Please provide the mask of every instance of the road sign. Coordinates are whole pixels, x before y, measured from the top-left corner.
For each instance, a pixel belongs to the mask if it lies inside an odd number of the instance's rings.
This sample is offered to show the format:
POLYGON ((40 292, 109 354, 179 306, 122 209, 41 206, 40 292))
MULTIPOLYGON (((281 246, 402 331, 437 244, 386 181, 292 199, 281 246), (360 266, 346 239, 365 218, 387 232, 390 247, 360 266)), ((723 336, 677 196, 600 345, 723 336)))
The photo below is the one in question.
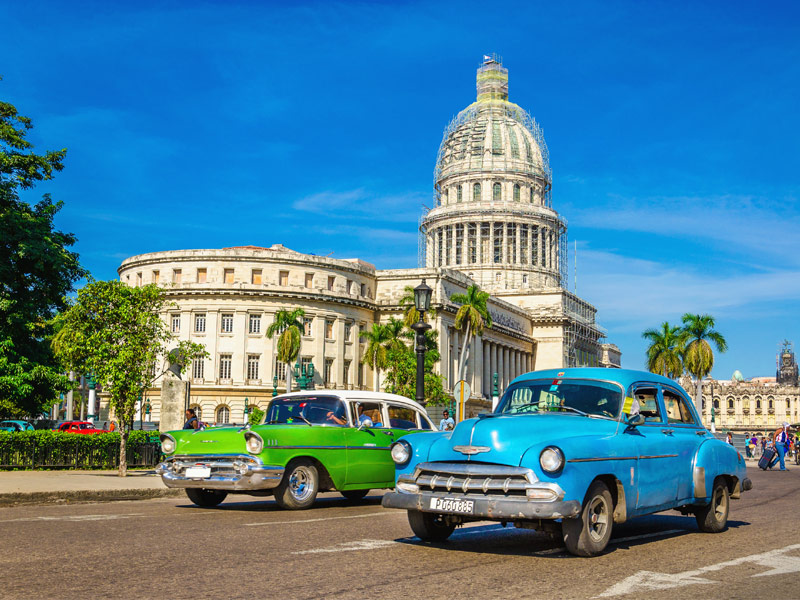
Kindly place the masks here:
POLYGON ((464 415, 466 401, 471 397, 471 389, 468 383, 464 380, 459 380, 454 387, 454 397, 457 407, 457 421, 459 422, 465 419, 465 413, 464 415))

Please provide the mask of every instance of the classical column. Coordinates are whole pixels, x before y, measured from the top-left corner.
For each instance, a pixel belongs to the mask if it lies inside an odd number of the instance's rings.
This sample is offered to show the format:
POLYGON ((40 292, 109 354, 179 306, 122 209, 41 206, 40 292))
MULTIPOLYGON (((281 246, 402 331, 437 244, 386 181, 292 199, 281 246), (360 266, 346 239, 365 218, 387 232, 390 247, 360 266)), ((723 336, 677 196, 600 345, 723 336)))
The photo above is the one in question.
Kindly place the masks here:
POLYGON ((500 259, 500 263, 506 265, 509 261, 507 255, 507 234, 508 230, 507 223, 503 221, 502 226, 502 238, 500 259))
POLYGON ((444 389, 452 389, 453 382, 450 381, 450 351, 449 328, 442 319, 439 324, 439 340, 441 357, 440 358, 440 366, 441 374, 445 380, 444 389))
POLYGON ((454 326, 452 336, 453 359, 452 361, 453 385, 459 381, 458 367, 460 360, 460 339, 459 332, 454 326))
POLYGON ((481 392, 484 396, 491 396, 491 342, 485 341, 483 344, 483 384, 481 392))
POLYGON ((492 343, 491 356, 491 380, 493 383, 494 374, 497 373, 499 377, 498 364, 498 347, 497 343, 492 343))
MULTIPOLYGON (((514 223, 515 233, 515 247, 516 259, 515 264, 519 265, 522 264, 521 255, 521 227, 519 223, 514 223)), ((521 284, 521 280, 520 282, 515 282, 515 286, 521 284)))
POLYGON ((482 336, 475 336, 472 342, 473 348, 470 354, 470 358, 472 365, 472 387, 473 393, 479 396, 482 395, 483 381, 483 345, 482 336))

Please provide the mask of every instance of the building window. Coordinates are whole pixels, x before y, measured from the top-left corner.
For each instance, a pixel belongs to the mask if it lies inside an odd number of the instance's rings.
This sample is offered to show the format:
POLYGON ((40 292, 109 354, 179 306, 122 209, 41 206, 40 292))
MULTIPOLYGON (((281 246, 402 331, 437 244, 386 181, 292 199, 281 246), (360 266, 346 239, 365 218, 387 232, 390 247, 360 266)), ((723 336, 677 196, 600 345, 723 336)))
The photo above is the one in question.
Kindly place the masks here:
POLYGON ((142 272, 137 272, 136 275, 136 286, 138 287, 142 286, 142 272))
POLYGON ((350 382, 350 373, 351 365, 352 361, 348 360, 344 360, 343 383, 346 387, 350 382))
POLYGON ((152 283, 158 283, 160 274, 159 270, 153 270, 152 273, 152 283))
POLYGON ((332 320, 326 320, 325 323, 325 338, 329 340, 333 339, 334 321, 332 320))
POLYGON ((282 286, 288 286, 288 282, 289 272, 287 271, 280 271, 279 274, 279 285, 282 286))
POLYGON ((200 405, 198 404, 194 404, 189 407, 194 410, 198 421, 202 421, 202 409, 200 405))
POLYGON ((335 282, 335 276, 328 276, 327 279, 327 290, 329 291, 333 291, 335 282))
POLYGON ((259 380, 259 355, 248 355, 247 362, 247 376, 248 380, 259 380))
POLYGON ((306 273, 305 276, 305 287, 308 288, 312 288, 313 286, 313 273, 306 273))
POLYGON ((230 313, 223 313, 221 316, 221 327, 220 331, 223 333, 233 333, 233 327, 234 315, 230 313))
POLYGON ((171 317, 171 333, 179 333, 180 331, 181 318, 179 314, 172 314, 171 317))
POLYGON ((334 359, 330 358, 325 358, 324 377, 324 384, 327 385, 331 384, 333 381, 333 367, 334 359))
POLYGON ((773 400, 771 398, 769 399, 768 400, 768 409, 772 410, 774 408, 773 404, 773 400))
POLYGON ((204 375, 204 359, 201 357, 195 357, 192 361, 192 378, 198 380, 203 379, 204 375))
POLYGON ((346 322, 344 326, 344 340, 348 342, 352 341, 351 340, 352 330, 352 323, 348 322, 346 322))
POLYGON ((351 280, 347 280, 347 293, 349 294, 353 294, 353 288, 354 282, 351 280))
POLYGON ((228 406, 222 405, 217 408, 216 413, 216 422, 222 424, 230 424, 230 410, 228 406))
POLYGON ((528 282, 528 276, 527 274, 523 274, 522 277, 522 282, 523 284, 527 284, 528 282))
POLYGON ((462 185, 458 185, 457 188, 457 200, 455 200, 459 203, 462 202, 462 185))
POLYGON ((197 333, 205 333, 206 329, 206 314, 196 314, 194 324, 194 331, 197 333))
POLYGON ((499 224, 495 224, 493 228, 494 229, 493 242, 493 263, 502 263, 502 258, 503 224, 501 223, 499 224))
POLYGON ((219 378, 223 380, 227 380, 231 379, 232 355, 228 354, 220 354, 219 378))
POLYGON ((173 273, 172 280, 173 283, 181 283, 182 276, 182 272, 181 269, 173 269, 173 273))
POLYGON ((226 284, 230 284, 234 283, 234 269, 224 269, 224 283, 226 284))
POLYGON ((363 283, 361 283, 360 286, 360 295, 363 297, 367 296, 366 295, 366 285, 363 283))
POLYGON ((521 201, 521 188, 519 184, 516 184, 514 187, 513 196, 513 200, 517 202, 521 201))
POLYGON ((473 201, 478 202, 480 202, 481 198, 481 186, 478 182, 473 185, 473 201))
POLYGON ((359 323, 358 328, 359 343, 363 343, 364 341, 364 336, 363 338, 364 330, 364 325, 359 323))
POLYGON ((205 268, 198 268, 197 271, 197 283, 206 283, 207 281, 207 269, 205 268))
POLYGON ((312 336, 312 324, 313 318, 305 317, 303 319, 303 336, 312 336))
POLYGON ((493 200, 496 201, 500 201, 502 197, 502 191, 501 193, 502 188, 500 183, 497 182, 493 184, 493 200))
POLYGON ((273 371, 278 379, 280 381, 284 381, 286 377, 286 363, 279 361, 277 357, 275 357, 274 362, 274 367, 273 371))
POLYGON ((728 409, 734 409, 734 402, 733 398, 729 398, 728 401, 728 409))
POLYGON ((248 330, 250 334, 259 334, 261 326, 261 313, 257 314, 249 314, 249 323, 248 330))
POLYGON ((251 272, 251 284, 262 285, 262 269, 253 269, 251 272))
POLYGON ((760 398, 757 398, 756 401, 756 409, 760 410, 761 408, 761 402, 760 398))

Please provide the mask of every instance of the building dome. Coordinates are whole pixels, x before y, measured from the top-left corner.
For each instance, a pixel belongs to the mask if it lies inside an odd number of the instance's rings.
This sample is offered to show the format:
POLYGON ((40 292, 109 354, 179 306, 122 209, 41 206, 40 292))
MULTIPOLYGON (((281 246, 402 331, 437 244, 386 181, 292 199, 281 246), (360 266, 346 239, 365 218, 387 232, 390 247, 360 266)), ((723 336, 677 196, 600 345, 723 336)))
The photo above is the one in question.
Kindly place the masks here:
POLYGON ((477 71, 477 99, 447 124, 437 156, 434 174, 434 207, 423 217, 420 228, 421 264, 429 268, 444 267, 463 271, 490 294, 515 294, 550 288, 562 288, 566 282, 567 223, 552 208, 550 199, 551 181, 548 150, 539 126, 525 110, 508 100, 508 71, 497 57, 486 57, 477 71))
POLYGON ((731 380, 735 382, 743 382, 744 378, 742 374, 739 370, 735 370, 732 376, 731 380))

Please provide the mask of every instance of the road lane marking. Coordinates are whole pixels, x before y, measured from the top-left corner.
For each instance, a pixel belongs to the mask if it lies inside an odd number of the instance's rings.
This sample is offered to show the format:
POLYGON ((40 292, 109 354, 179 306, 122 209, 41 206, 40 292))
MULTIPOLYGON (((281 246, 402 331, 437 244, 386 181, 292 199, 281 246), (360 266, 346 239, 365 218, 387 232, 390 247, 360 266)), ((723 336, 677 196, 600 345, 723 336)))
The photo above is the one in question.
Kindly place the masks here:
POLYGON ((348 519, 397 515, 402 513, 388 512, 376 512, 367 514, 327 517, 300 520, 284 521, 276 521, 252 523, 246 523, 245 526, 257 526, 282 525, 317 522, 333 520, 348 519))
POLYGON ((104 515, 100 514, 80 515, 72 515, 52 517, 47 516, 27 517, 4 520, 0 520, 0 523, 17 522, 41 522, 64 521, 76 522, 85 521, 98 521, 124 519, 134 517, 141 517, 145 514, 137 513, 131 513, 129 514, 116 514, 104 515))
POLYGON ((381 548, 397 544, 395 540, 383 540, 363 539, 358 541, 344 542, 330 547, 299 551, 292 552, 292 554, 299 555, 309 554, 332 553, 351 551, 370 550, 381 548))
POLYGON ((671 589, 696 584, 720 584, 716 581, 701 576, 704 574, 747 563, 768 567, 767 571, 755 574, 750 577, 759 577, 800 572, 800 556, 787 556, 786 553, 796 550, 800 550, 800 544, 795 544, 758 554, 751 555, 675 574, 646 571, 640 571, 630 576, 609 588, 596 598, 608 597, 647 591, 671 589))

